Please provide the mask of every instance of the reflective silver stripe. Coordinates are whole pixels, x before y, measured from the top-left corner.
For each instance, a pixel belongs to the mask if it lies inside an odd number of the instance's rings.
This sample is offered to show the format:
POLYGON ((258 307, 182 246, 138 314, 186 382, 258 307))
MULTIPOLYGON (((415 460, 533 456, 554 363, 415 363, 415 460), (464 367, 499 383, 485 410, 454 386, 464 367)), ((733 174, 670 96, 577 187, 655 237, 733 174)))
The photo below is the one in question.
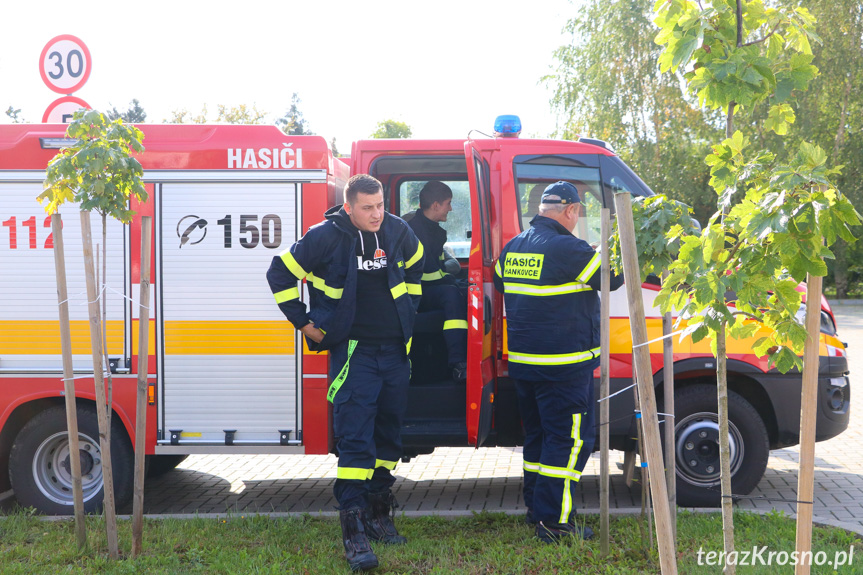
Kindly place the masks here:
POLYGON ((593 290, 590 286, 580 283, 571 283, 556 285, 543 286, 509 282, 504 282, 504 288, 506 293, 510 293, 523 295, 544 296, 548 296, 559 295, 593 290))
POLYGON ((523 469, 528 472, 539 472, 541 466, 537 463, 530 462, 524 461, 523 464, 523 469))
POLYGON ((582 473, 575 470, 569 470, 562 468, 545 466, 539 465, 539 473, 544 476, 569 480, 579 481, 582 473))

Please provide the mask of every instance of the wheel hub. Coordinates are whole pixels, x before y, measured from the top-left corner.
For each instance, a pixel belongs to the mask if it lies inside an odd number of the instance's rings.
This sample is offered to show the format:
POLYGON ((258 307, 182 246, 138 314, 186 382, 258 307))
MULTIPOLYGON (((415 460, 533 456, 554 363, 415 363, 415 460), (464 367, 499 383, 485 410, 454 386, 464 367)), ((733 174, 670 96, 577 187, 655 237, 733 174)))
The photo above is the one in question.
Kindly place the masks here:
MULTIPOLYGON (((676 427, 676 453, 678 474, 691 483, 706 485, 715 485, 719 483, 720 473, 719 428, 716 414, 706 413, 698 413, 689 416, 681 421, 676 427)), ((729 439, 731 470, 733 474, 739 469, 742 461, 742 441, 739 432, 735 426, 729 422, 729 439)))
MULTIPOLYGON (((37 449, 34 455, 32 472, 36 485, 43 495, 56 503, 71 506, 73 501, 71 465, 68 435, 65 431, 48 437, 37 449)), ((81 464, 83 499, 87 501, 96 495, 102 488, 102 470, 101 453, 97 442, 86 435, 79 433, 79 457, 81 464)))

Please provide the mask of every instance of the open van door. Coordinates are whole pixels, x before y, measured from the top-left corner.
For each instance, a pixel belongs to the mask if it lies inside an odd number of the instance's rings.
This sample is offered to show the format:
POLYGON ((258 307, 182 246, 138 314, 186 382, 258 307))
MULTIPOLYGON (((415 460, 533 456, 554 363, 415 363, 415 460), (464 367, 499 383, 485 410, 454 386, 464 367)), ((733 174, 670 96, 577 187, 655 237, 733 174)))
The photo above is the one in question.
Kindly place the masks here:
POLYGON ((484 443, 491 429, 493 416, 492 404, 494 397, 494 356, 492 314, 495 295, 492 278, 493 268, 491 222, 490 172, 488 163, 469 140, 464 146, 471 197, 472 212, 471 219, 472 234, 469 258, 467 308, 468 334, 466 398, 468 443, 477 447, 484 443))

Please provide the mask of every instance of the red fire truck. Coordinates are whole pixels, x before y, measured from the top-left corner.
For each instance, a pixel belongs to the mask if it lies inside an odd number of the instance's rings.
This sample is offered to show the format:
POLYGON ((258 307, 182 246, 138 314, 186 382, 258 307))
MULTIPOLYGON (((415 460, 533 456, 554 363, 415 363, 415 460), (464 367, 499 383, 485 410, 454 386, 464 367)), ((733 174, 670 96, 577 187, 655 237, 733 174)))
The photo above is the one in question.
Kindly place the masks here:
MULTIPOLYGON (((328 355, 310 352, 278 310, 264 276, 272 256, 286 250, 333 205, 341 203, 344 183, 352 173, 370 173, 383 183, 388 212, 401 216, 418 208, 418 191, 428 179, 444 180, 454 191, 454 210, 446 223, 450 252, 460 262, 468 290, 468 383, 456 384, 446 366, 441 319, 432 312, 418 317, 412 348, 413 373, 403 433, 407 457, 431 452, 437 446, 516 446, 522 437, 513 384, 507 375, 506 319, 502 299, 492 287, 493 265, 504 244, 527 226, 546 184, 563 179, 577 185, 584 209, 576 234, 592 243, 598 240, 600 208, 613 207, 612 189, 644 196, 654 193, 605 143, 597 140, 563 141, 501 137, 465 140, 371 140, 354 142, 349 160, 334 157, 322 136, 287 136, 273 126, 143 125, 146 150, 141 157, 149 200, 131 206, 138 214, 129 226, 109 220, 106 245, 107 350, 113 375, 112 457, 119 506, 131 497, 135 419, 141 215, 153 216, 152 300, 149 306, 147 452, 151 473, 172 469, 189 454, 330 453, 334 443, 327 393, 328 355)), ((49 514, 70 514, 72 505, 51 230, 48 217, 37 202, 48 162, 65 143, 64 125, 0 125, 0 494, 14 495, 21 504, 49 514)), ((798 443, 801 374, 778 374, 752 353, 751 340, 729 342, 730 427, 734 493, 748 493, 762 477, 770 450, 798 443)), ((674 340, 678 497, 682 505, 711 505, 719 502, 715 362, 706 343, 674 340)), ((77 207, 62 207, 63 214, 85 503, 90 512, 101 505, 102 481, 77 207)), ((844 345, 837 338, 833 314, 823 300, 817 439, 833 438, 848 426, 850 394, 844 345)), ((632 350, 625 297, 622 289, 611 298, 611 391, 631 384, 632 350)), ((631 393, 611 399, 611 444, 614 449, 632 451, 635 421, 631 393)), ((649 281, 642 285, 651 339, 661 335, 659 312, 652 304, 658 287, 649 281)), ((662 382, 662 343, 650 344, 656 383, 662 382)), ((101 217, 93 216, 94 237, 100 237, 101 217)))

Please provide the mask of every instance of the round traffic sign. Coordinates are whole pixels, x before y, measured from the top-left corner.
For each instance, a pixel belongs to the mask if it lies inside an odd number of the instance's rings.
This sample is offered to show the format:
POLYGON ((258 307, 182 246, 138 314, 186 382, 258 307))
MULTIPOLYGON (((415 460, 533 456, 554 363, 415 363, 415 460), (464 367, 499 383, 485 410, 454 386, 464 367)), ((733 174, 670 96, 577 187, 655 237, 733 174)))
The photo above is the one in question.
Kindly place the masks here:
POLYGON ((67 124, 71 122, 73 114, 80 108, 90 109, 92 107, 82 99, 72 96, 64 96, 56 100, 50 104, 43 115, 42 123, 58 123, 67 124))
POLYGON ((70 94, 82 87, 89 77, 92 63, 90 53, 85 44, 75 36, 66 34, 58 36, 50 40, 42 50, 39 64, 41 77, 45 83, 51 90, 61 94, 70 94))

